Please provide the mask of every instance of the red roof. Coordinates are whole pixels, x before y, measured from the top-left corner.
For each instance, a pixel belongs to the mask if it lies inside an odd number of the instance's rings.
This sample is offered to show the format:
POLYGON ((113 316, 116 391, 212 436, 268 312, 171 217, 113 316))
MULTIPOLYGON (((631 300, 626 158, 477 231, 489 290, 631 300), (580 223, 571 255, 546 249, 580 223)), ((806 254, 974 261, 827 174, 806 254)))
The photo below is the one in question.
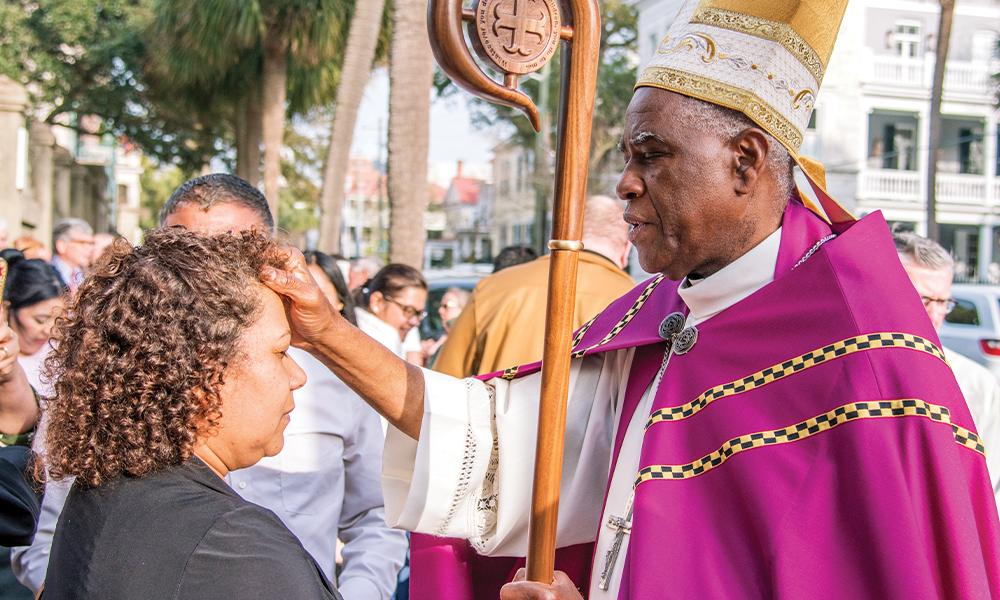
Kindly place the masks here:
POLYGON ((454 177, 451 182, 451 186, 449 192, 453 194, 455 199, 462 204, 475 205, 478 201, 482 181, 478 179, 463 177, 454 177))

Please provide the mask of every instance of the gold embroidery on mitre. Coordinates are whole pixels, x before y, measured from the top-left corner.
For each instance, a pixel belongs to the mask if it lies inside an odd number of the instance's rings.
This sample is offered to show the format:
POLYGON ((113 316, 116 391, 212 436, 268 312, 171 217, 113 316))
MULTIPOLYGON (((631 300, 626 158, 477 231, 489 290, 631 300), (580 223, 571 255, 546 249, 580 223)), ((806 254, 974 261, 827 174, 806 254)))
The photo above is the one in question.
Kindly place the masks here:
POLYGON ((778 111, 752 93, 741 88, 726 84, 711 78, 664 67, 650 66, 642 73, 637 86, 650 86, 672 91, 726 107, 744 113, 795 154, 804 139, 801 130, 778 111))
POLYGON ((747 14, 717 8, 702 6, 697 9, 690 19, 690 23, 708 25, 742 33, 767 40, 779 44, 805 67, 818 83, 822 81, 825 69, 825 65, 814 49, 788 24, 777 22, 747 14))
POLYGON ((815 103, 815 91, 809 88, 799 89, 783 77, 778 77, 774 73, 761 71, 758 65, 748 58, 734 53, 721 51, 719 43, 710 35, 703 33, 690 33, 681 37, 679 42, 671 47, 667 48, 671 41, 668 37, 664 39, 657 51, 658 55, 669 55, 684 51, 700 51, 704 53, 699 57, 706 65, 718 61, 723 62, 735 70, 755 73, 759 76, 766 77, 766 81, 778 91, 788 95, 790 106, 797 111, 803 107, 810 112, 813 108, 815 103))

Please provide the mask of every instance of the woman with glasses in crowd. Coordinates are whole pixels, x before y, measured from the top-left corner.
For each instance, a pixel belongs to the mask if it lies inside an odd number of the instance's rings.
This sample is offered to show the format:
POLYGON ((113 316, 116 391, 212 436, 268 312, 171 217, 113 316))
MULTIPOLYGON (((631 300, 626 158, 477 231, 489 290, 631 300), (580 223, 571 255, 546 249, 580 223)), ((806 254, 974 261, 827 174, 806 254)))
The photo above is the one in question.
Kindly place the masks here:
POLYGON ((357 299, 359 307, 356 311, 357 324, 360 329, 400 357, 422 365, 422 353, 416 328, 427 314, 425 310, 428 292, 427 283, 419 271, 404 264, 389 264, 377 272, 375 276, 363 286, 357 299))

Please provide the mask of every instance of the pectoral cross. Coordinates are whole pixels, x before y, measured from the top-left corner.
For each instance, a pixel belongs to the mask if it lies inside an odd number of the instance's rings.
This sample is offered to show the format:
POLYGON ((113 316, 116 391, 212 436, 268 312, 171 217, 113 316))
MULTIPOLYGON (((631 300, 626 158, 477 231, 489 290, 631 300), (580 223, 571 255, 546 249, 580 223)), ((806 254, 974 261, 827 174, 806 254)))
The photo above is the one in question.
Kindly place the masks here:
POLYGON ((631 532, 634 492, 629 495, 624 516, 612 516, 608 518, 606 525, 616 531, 614 541, 610 550, 606 552, 605 565, 598 584, 600 589, 606 591, 608 590, 614 567, 621 552, 624 537, 631 532))

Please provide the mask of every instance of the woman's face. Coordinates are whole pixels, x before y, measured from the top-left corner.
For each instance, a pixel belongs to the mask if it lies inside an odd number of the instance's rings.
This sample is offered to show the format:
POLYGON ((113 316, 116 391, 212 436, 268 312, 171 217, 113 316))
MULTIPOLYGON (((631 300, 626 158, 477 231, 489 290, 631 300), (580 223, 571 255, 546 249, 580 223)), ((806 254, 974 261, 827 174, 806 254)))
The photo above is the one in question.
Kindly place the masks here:
POLYGON ((308 269, 322 292, 337 312, 343 311, 344 304, 341 300, 337 292, 335 287, 326 274, 317 264, 309 264, 308 269))
POLYGON ((375 292, 371 295, 370 308, 373 313, 383 321, 399 331, 401 339, 414 327, 418 326, 423 317, 427 298, 427 291, 418 287, 408 287, 391 296, 386 296, 379 292, 375 292))
POLYGON ((57 317, 64 307, 64 299, 60 296, 11 311, 9 321, 11 327, 19 337, 21 355, 30 356, 38 352, 51 338, 54 324, 57 317))
POLYGON ((290 330, 282 302, 276 294, 259 285, 256 293, 261 294, 262 305, 258 320, 245 330, 241 338, 239 353, 227 370, 220 394, 222 401, 220 425, 217 434, 205 442, 229 470, 249 467, 265 456, 275 456, 283 446, 283 432, 289 421, 289 414, 294 407, 292 392, 306 384, 305 372, 287 355, 290 341, 290 330))

